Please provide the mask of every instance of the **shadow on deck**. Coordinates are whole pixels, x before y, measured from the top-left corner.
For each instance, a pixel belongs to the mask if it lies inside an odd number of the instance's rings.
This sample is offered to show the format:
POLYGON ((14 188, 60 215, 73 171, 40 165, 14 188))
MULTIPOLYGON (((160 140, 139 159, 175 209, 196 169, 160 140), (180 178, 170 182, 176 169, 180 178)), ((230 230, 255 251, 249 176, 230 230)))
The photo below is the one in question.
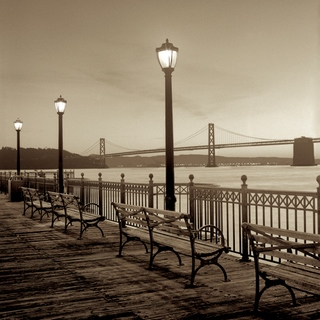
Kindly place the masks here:
POLYGON ((125 248, 124 257, 117 259, 118 241, 118 225, 107 221, 102 224, 106 236, 101 239, 99 231, 89 229, 82 240, 77 240, 78 227, 73 226, 64 234, 62 224, 50 229, 50 219, 45 217, 41 223, 37 217, 30 219, 30 213, 22 217, 23 203, 8 202, 7 197, 1 193, 0 198, 0 318, 7 319, 170 319, 320 319, 320 298, 301 292, 296 293, 301 306, 291 307, 291 297, 284 288, 270 289, 263 295, 260 305, 261 311, 257 316, 252 313, 254 294, 254 268, 252 262, 244 263, 239 262, 239 257, 229 254, 222 257, 221 261, 227 271, 230 282, 223 282, 223 276, 220 270, 214 266, 203 268, 196 277, 196 288, 186 288, 189 278, 190 260, 182 256, 184 265, 180 267, 174 254, 161 254, 156 258, 154 271, 147 270, 148 258, 141 246, 137 245, 125 248))

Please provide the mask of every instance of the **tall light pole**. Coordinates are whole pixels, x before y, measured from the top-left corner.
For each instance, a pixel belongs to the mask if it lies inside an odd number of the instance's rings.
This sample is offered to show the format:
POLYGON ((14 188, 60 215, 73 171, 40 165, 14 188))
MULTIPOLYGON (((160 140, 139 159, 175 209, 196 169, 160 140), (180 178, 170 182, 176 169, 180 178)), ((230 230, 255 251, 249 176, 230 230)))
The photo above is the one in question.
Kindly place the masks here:
POLYGON ((177 60, 178 48, 174 47, 172 43, 169 43, 168 39, 166 39, 166 43, 163 43, 161 47, 156 49, 158 60, 163 72, 165 73, 165 126, 166 144, 165 148, 166 152, 166 195, 165 202, 166 210, 175 211, 175 204, 176 200, 175 195, 174 164, 174 154, 173 131, 172 99, 172 84, 171 80, 175 65, 177 60))
POLYGON ((20 173, 20 132, 22 128, 23 124, 23 122, 18 118, 14 123, 15 130, 17 131, 17 174, 19 177, 20 173))
POLYGON ((60 96, 56 101, 54 101, 59 120, 59 124, 58 145, 58 173, 59 189, 59 193, 63 193, 64 191, 64 186, 63 165, 63 134, 62 117, 64 113, 66 107, 67 101, 60 96))

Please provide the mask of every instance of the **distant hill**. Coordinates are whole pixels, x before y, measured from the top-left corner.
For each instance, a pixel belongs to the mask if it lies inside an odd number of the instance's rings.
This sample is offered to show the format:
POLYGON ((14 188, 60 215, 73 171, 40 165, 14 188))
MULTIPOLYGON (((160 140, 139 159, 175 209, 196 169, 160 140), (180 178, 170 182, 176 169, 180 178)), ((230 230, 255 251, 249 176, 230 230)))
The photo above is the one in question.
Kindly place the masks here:
MULTIPOLYGON (((20 153, 20 164, 21 170, 34 169, 51 169, 57 167, 58 157, 58 149, 21 148, 20 153)), ((106 167, 158 167, 165 166, 165 155, 158 155, 156 156, 139 156, 106 158, 106 167)), ((228 157, 216 156, 216 164, 219 166, 228 166, 233 165, 237 166, 246 165, 292 165, 292 158, 266 157, 228 157)), ((84 156, 66 151, 63 152, 64 160, 64 169, 91 168, 101 168, 100 157, 99 155, 84 156)), ((175 166, 206 166, 208 161, 208 155, 191 154, 183 155, 175 155, 175 166)), ((3 147, 0 151, 0 170, 14 170, 16 167, 16 162, 17 152, 15 148, 3 147)), ((320 160, 316 160, 316 164, 320 164, 320 160)))
MULTIPOLYGON (((58 149, 52 149, 20 148, 20 164, 21 170, 34 169, 43 169, 56 168, 58 165, 58 149)), ((64 163, 64 169, 89 168, 94 168, 99 167, 100 163, 96 158, 88 157, 84 157, 77 154, 71 153, 67 151, 63 151, 64 163)), ((0 151, 0 170, 13 170, 16 168, 17 154, 17 150, 13 148, 3 147, 0 151)))

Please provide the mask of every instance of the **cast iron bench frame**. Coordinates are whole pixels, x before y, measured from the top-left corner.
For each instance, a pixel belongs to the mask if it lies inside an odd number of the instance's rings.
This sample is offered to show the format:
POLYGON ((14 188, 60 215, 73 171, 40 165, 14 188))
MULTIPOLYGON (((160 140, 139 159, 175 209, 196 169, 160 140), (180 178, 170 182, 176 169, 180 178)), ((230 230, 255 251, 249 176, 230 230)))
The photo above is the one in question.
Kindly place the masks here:
POLYGON ((241 228, 247 233, 254 259, 256 285, 255 288, 255 294, 254 311, 258 312, 259 303, 261 296, 268 288, 280 285, 284 286, 289 292, 292 299, 293 305, 298 305, 293 289, 297 289, 301 291, 308 292, 318 295, 320 294, 320 235, 296 231, 264 226, 248 223, 243 223, 241 228), (261 263, 260 255, 268 256, 271 259, 279 261, 271 264, 261 263), (264 280, 264 286, 260 291, 260 278, 264 280))
POLYGON ((81 239, 83 234, 87 229, 91 227, 95 227, 99 229, 101 233, 102 237, 104 237, 104 232, 98 224, 106 219, 104 218, 106 217, 92 213, 93 212, 99 210, 94 208, 99 208, 98 204, 92 202, 85 205, 82 204, 79 197, 74 195, 62 193, 52 192, 48 191, 49 196, 52 208, 52 220, 51 225, 52 229, 56 220, 64 219, 64 231, 67 232, 67 228, 75 223, 73 222, 77 222, 80 224, 80 228, 79 239, 81 239))
POLYGON ((219 267, 224 276, 224 281, 228 281, 227 274, 224 268, 218 261, 219 257, 224 253, 228 253, 229 249, 226 245, 226 241, 220 229, 212 225, 206 225, 195 231, 190 222, 190 217, 188 214, 172 211, 135 206, 111 202, 117 214, 120 234, 119 255, 121 258, 123 249, 128 242, 135 241, 142 242, 148 254, 148 243, 150 250, 150 256, 148 269, 152 269, 156 256, 160 253, 166 251, 172 251, 177 257, 180 265, 182 264, 181 255, 191 257, 191 269, 190 286, 194 286, 195 276, 201 268, 208 265, 215 265, 219 267), (200 264, 196 267, 196 261, 200 264))
POLYGON ((49 213, 53 212, 52 211, 51 203, 48 201, 46 201, 46 197, 38 191, 38 189, 31 188, 21 187, 24 203, 24 210, 23 215, 25 215, 27 210, 30 208, 31 210, 31 216, 29 217, 33 218, 35 212, 39 212, 40 216, 40 221, 42 221, 42 218, 46 213, 49 218, 49 213))

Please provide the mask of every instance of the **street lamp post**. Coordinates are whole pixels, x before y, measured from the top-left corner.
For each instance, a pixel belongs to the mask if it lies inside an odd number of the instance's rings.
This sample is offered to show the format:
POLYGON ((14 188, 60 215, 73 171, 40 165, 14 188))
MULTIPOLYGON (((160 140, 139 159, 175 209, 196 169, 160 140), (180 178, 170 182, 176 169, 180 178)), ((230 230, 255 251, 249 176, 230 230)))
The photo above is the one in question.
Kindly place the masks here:
POLYGON ((15 130, 17 131, 17 174, 19 177, 20 173, 20 132, 22 128, 23 124, 23 122, 18 118, 14 123, 15 130))
POLYGON ((172 43, 169 43, 168 39, 166 39, 166 43, 163 43, 161 47, 156 49, 158 60, 163 72, 165 73, 165 126, 166 144, 165 148, 166 152, 166 196, 165 200, 166 210, 175 211, 175 204, 176 200, 175 195, 174 164, 174 154, 173 131, 172 101, 172 82, 171 80, 175 65, 177 60, 178 48, 174 47, 172 43))
POLYGON ((64 191, 64 186, 63 165, 63 134, 62 117, 64 113, 66 107, 67 101, 60 96, 56 101, 54 101, 59 120, 59 124, 58 145, 58 173, 59 189, 59 193, 63 193, 64 191))

